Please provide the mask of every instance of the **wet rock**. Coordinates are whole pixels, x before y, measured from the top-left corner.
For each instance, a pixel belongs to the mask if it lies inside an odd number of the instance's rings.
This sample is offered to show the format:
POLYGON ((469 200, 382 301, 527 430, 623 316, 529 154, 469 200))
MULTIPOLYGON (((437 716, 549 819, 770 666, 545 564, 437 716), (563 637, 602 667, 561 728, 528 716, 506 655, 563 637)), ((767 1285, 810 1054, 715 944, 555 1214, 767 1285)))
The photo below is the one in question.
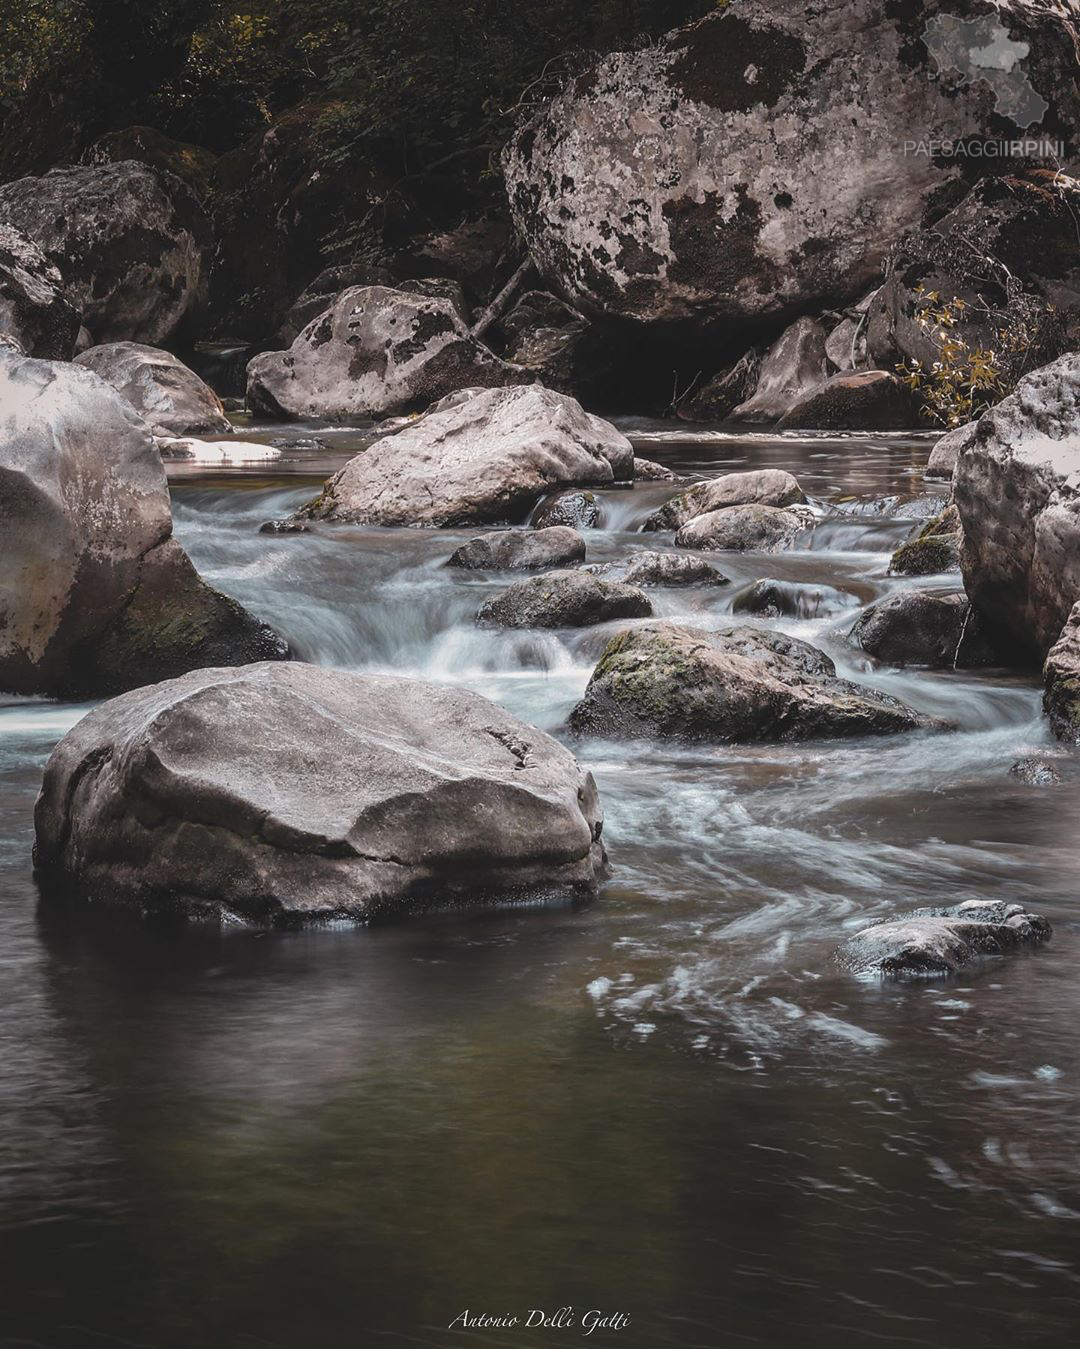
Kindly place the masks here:
POLYGON ((553 490, 587 484, 608 484, 633 461, 631 444, 610 424, 585 412, 575 400, 534 385, 511 389, 475 391, 451 396, 404 430, 380 440, 349 462, 327 485, 322 496, 304 512, 311 517, 367 524, 449 526, 522 519, 540 498, 553 490))
POLYGON ((211 238, 209 222, 198 201, 184 182, 133 161, 85 167, 56 168, 39 178, 28 177, 0 186, 0 220, 29 236, 61 272, 69 301, 97 342, 133 341, 157 345, 191 332, 205 307, 211 238))
POLYGON ((373 918, 465 904, 592 896, 605 872, 601 811, 593 779, 560 744, 474 693, 401 678, 353 675, 303 664, 258 664, 239 669, 207 669, 129 694, 96 708, 59 742, 48 763, 35 815, 37 867, 45 893, 69 888, 94 900, 269 926, 373 918))
POLYGON ((751 397, 757 385, 764 352, 755 346, 730 367, 713 376, 678 404, 678 415, 685 420, 695 422, 726 421, 731 417, 735 408, 751 397))
POLYGON ((310 532, 310 526, 302 521, 287 519, 265 521, 260 527, 259 532, 263 534, 276 535, 284 535, 304 533, 310 532))
POLYGON ((837 953, 838 964, 848 972, 859 975, 935 976, 953 973, 980 956, 996 956, 1039 945, 1049 939, 1053 931, 1046 919, 1026 911, 1022 905, 972 900, 957 905, 917 910, 905 917, 872 926, 850 938, 837 953))
POLYGON ((972 443, 977 422, 970 422, 943 435, 934 446, 927 464, 926 477, 948 479, 952 478, 960 452, 972 443))
POLYGON ((1080 123, 1073 37, 1063 8, 1011 5, 999 15, 978 0, 951 0, 947 14, 892 0, 856 0, 809 9, 801 0, 741 0, 640 49, 606 55, 519 128, 504 153, 504 171, 514 218, 540 271, 579 308, 653 324, 761 324, 855 300, 877 281, 885 254, 900 232, 920 224, 961 182, 965 168, 953 158, 903 153, 904 143, 947 126, 950 139, 995 139, 1015 125, 999 114, 985 80, 944 75, 926 35, 927 23, 977 19, 991 48, 1000 17, 1003 36, 1028 45, 1023 71, 1050 104, 1045 126, 1070 127, 1080 123))
POLYGON ((635 455, 634 464, 634 478, 638 481, 678 481, 679 477, 673 470, 657 462, 635 455))
POLYGON ((1046 761, 1033 758, 1025 758, 1014 763, 1009 770, 1009 775, 1025 785, 1034 786, 1045 786, 1057 784, 1061 781, 1061 775, 1054 765, 1046 761))
POLYGON ((0 334, 14 338, 26 355, 51 359, 66 360, 72 357, 80 328, 80 315, 68 300, 60 273, 32 240, 18 230, 0 222, 0 334))
POLYGON ((0 689, 74 699, 111 693, 208 664, 236 664, 288 656, 284 641, 235 602, 205 585, 172 535, 169 494, 161 459, 144 422, 118 393, 90 371, 75 365, 31 360, 0 344, 0 518, 4 518, 4 567, 0 571, 0 689))
POLYGON ((288 351, 267 352, 255 357, 248 366, 247 401, 254 412, 290 418, 386 415, 423 407, 464 386, 498 387, 522 382, 522 376, 471 338, 451 302, 378 286, 346 290, 320 318, 302 331, 288 351))
POLYGON ((564 570, 517 582, 481 606, 476 621, 485 627, 536 628, 585 627, 618 619, 644 617, 652 615, 652 606, 647 596, 634 586, 604 580, 585 571, 564 570))
POLYGON ((905 731, 929 724, 909 707, 891 697, 836 677, 835 667, 828 657, 808 644, 779 633, 744 627, 713 633, 696 632, 669 623, 653 623, 622 632, 607 645, 582 699, 571 714, 570 725, 576 733, 619 738, 658 738, 691 742, 728 743, 801 740, 822 737, 878 734, 905 731))
POLYGON ((643 522, 643 531, 663 531, 677 529, 696 517, 731 506, 756 505, 783 507, 805 502, 805 497, 797 480, 789 472, 773 469, 725 474, 700 483, 667 502, 643 522))
POLYGON ((1072 353, 1023 378, 1013 393, 980 418, 972 438, 959 455, 952 486, 965 537, 962 561, 965 589, 987 622, 1014 640, 1018 657, 1041 661, 1058 637, 1080 595, 1080 353, 1072 353))
MULTIPOLYGON (((924 494, 916 495, 891 494, 887 496, 856 500, 840 500, 834 503, 836 510, 843 514, 866 518, 888 518, 914 520, 929 522, 944 514, 949 505, 948 498, 924 494)), ((958 524, 954 514, 949 521, 948 532, 956 532, 958 524)))
POLYGON ((611 562, 591 566, 588 570, 606 580, 620 581, 633 586, 647 587, 720 586, 730 584, 729 579, 702 558, 645 550, 611 562))
POLYGON ((949 505, 943 512, 926 523, 915 539, 907 541, 893 554, 889 568, 890 575, 927 576, 953 571, 959 567, 963 533, 959 515, 955 505, 949 505))
POLYGON ((155 434, 167 436, 210 435, 230 434, 233 430, 218 397, 196 374, 170 353, 154 347, 132 342, 116 342, 95 346, 77 358, 77 363, 93 371, 118 391, 146 420, 155 434))
POLYGON ((585 490, 558 494, 541 502, 530 523, 534 529, 545 529, 552 526, 560 525, 580 529, 596 528, 602 519, 602 510, 599 498, 593 493, 585 490))
POLYGON ((828 617, 859 604, 855 596, 826 585, 802 584, 767 578, 756 582, 735 596, 731 609, 736 613, 750 613, 769 618, 785 616, 809 619, 828 617))
POLYGON ((852 629, 851 638, 875 659, 896 666, 914 665, 932 668, 971 668, 1004 663, 964 593, 904 589, 868 608, 852 629))
POLYGON ((733 420, 751 423, 774 424, 826 380, 828 374, 825 350, 825 332, 819 321, 804 317, 789 326, 762 360, 753 394, 745 401, 734 408, 731 414, 733 420))
POLYGON ((336 298, 344 291, 355 287, 384 286, 393 287, 393 277, 387 268, 370 264, 349 264, 325 268, 309 283, 292 304, 276 335, 277 344, 283 348, 289 348, 308 324, 331 308, 336 298))
POLYGON ((719 551, 776 552, 791 546, 798 536, 813 525, 813 516, 804 509, 783 509, 762 505, 731 506, 695 517, 675 534, 676 546, 719 551))
POLYGON ((1080 603, 1073 607, 1058 639, 1049 651, 1043 670, 1045 683, 1044 710, 1056 738, 1066 743, 1080 744, 1080 603))
POLYGON ((574 529, 562 525, 543 528, 504 530, 480 536, 459 547, 449 558, 447 565, 474 570, 532 570, 563 567, 584 561, 586 554, 585 539, 574 529))
POLYGON ((894 374, 879 369, 836 374, 808 393, 786 412, 778 424, 778 429, 895 431, 917 427, 922 419, 918 402, 910 388, 894 374))

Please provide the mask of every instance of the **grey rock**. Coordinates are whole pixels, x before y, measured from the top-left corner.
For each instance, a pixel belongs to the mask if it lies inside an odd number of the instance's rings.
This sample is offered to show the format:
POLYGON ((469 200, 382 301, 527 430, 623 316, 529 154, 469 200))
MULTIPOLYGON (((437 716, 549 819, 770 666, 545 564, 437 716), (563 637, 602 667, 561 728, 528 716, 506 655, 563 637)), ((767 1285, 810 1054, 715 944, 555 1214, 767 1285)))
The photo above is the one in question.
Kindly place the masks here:
POLYGON ((391 414, 421 408, 464 386, 499 387, 523 382, 524 376, 473 340, 451 301, 380 286, 350 288, 337 296, 331 307, 299 334, 288 351, 263 352, 248 364, 247 399, 252 410, 270 416, 340 418, 391 414))
POLYGON ((946 433, 936 443, 927 462, 926 474, 927 478, 936 478, 951 479, 961 451, 972 443, 977 424, 974 420, 946 433))
POLYGON ((971 668, 1004 663, 964 593, 904 589, 868 608, 852 629, 851 638, 875 659, 897 666, 913 665, 934 668, 971 668))
POLYGON ((440 526, 467 525, 522 519, 543 495, 565 487, 611 484, 618 472, 632 471, 633 452, 629 442, 608 423, 585 412, 575 400, 534 385, 514 389, 470 391, 448 397, 408 427, 377 442, 350 461, 327 485, 322 496, 305 512, 308 516, 355 523, 440 526))
POLYGON ((349 288, 373 286, 394 286, 393 277, 387 268, 369 264, 348 264, 326 268, 309 283, 292 304, 275 338, 282 347, 290 347, 307 325, 331 308, 337 296, 349 288))
POLYGON ((755 505, 785 507, 806 501, 799 483, 792 474, 782 470, 770 469, 726 474, 700 483, 667 502, 643 522, 643 531, 663 531, 677 529, 698 516, 732 506, 755 505))
POLYGON ((695 517, 675 534, 676 546, 717 551, 737 551, 776 552, 791 546, 800 534, 812 526, 813 518, 809 513, 798 509, 784 509, 763 505, 743 505, 717 510, 695 517))
POLYGON ((615 561, 591 566, 588 570, 606 580, 613 580, 640 587, 720 586, 730 584, 729 579, 702 558, 678 554, 644 550, 615 561))
POLYGON ((14 338, 26 355, 50 359, 68 360, 72 357, 80 329, 80 315, 68 300, 60 273, 30 238, 10 226, 0 223, 0 334, 14 338))
POLYGON ((645 593, 634 586, 604 580, 585 571, 560 570, 517 582, 483 604, 477 614, 477 623, 485 627, 539 628, 585 627, 617 619, 647 617, 652 614, 652 605, 645 593))
POLYGON ((134 341, 158 345, 186 330, 190 332, 205 307, 211 238, 209 222, 198 200, 180 179, 132 160, 92 166, 57 168, 38 178, 28 177, 0 186, 0 219, 30 237, 61 272, 69 301, 97 342, 134 341))
POLYGON ((845 316, 836 327, 829 332, 825 346, 828 364, 838 372, 844 373, 865 367, 867 354, 865 324, 861 316, 855 317, 845 316))
POLYGON ((467 904, 592 896, 605 870, 600 806, 593 779, 560 744, 474 693, 391 676, 359 676, 302 664, 257 664, 238 669, 207 669, 127 694, 95 709, 59 742, 48 763, 35 817, 39 874, 45 889, 71 889, 94 900, 269 926, 348 920, 364 923, 379 916, 467 904))
POLYGON ((1047 761, 1033 758, 1027 758, 1016 761, 1009 769, 1009 775, 1025 785, 1034 786, 1045 786, 1057 784, 1061 781, 1061 775, 1055 766, 1047 761))
POLYGON ((514 529, 494 532, 477 537, 458 548, 449 559, 447 565, 471 570, 512 571, 564 567, 584 560, 586 556, 586 540, 574 529, 563 526, 552 526, 547 528, 526 530, 514 529))
POLYGON ((916 428, 922 420, 918 402, 910 388, 894 374, 879 370, 863 370, 834 375, 799 399, 780 419, 778 429, 895 431, 916 428))
POLYGON ((118 391, 146 420, 155 434, 165 436, 228 435, 233 428, 217 395, 196 374, 170 353, 153 347, 131 342, 116 342, 95 346, 78 357, 76 363, 93 371, 118 391))
POLYGON ((1004 955, 1026 947, 1034 947, 1048 940, 1053 933, 1050 924, 1042 917, 1025 911, 1022 905, 997 902, 968 901, 958 905, 917 910, 907 916, 869 927, 846 941, 836 955, 841 968, 856 975, 917 976, 938 976, 953 973, 981 956, 1004 955))
POLYGON ((707 634, 666 623, 653 623, 619 633, 606 647, 582 699, 571 714, 570 725, 576 733, 618 738, 652 738, 711 743, 747 743, 892 733, 932 724, 895 698, 838 678, 832 661, 816 648, 783 634, 746 627, 707 634))
POLYGON ((28 359, 0 344, 0 528, 3 532, 5 565, 0 571, 0 689, 69 698, 107 694, 207 664, 230 664, 289 655, 283 640, 230 599, 203 583, 173 536, 169 496, 163 465, 145 423, 115 390, 81 366, 28 359))
POLYGON ((857 605, 859 600, 853 595, 826 585, 801 584, 764 577, 735 596, 732 607, 734 613, 750 613, 769 618, 785 616, 807 619, 828 617, 857 605))
POLYGON ((593 528, 599 525, 602 517, 602 510, 599 498, 590 491, 574 491, 557 494, 542 501, 536 510, 530 523, 534 529, 545 529, 552 526, 566 526, 577 529, 593 528))
POLYGON ((672 470, 666 466, 652 460, 635 455, 634 464, 634 476, 636 481, 677 481, 679 476, 672 470))
POLYGON ((773 424, 804 400, 826 380, 828 374, 825 350, 825 332, 819 321, 804 317, 791 324, 762 359, 753 395, 732 410, 732 420, 752 423, 773 424))

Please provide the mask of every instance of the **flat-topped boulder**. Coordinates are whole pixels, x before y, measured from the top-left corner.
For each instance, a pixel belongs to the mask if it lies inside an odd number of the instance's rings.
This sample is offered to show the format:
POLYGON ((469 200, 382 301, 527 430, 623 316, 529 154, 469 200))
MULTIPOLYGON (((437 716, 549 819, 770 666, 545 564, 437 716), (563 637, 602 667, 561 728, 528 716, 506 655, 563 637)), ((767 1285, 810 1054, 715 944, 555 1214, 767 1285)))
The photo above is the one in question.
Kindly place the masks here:
POLYGON ((1000 956, 1040 945, 1051 938, 1053 928, 1045 918, 1025 910, 1022 904, 971 900, 955 905, 917 910, 903 917, 871 926, 848 939, 836 954, 837 961, 844 970, 860 976, 940 976, 955 972, 980 957, 1000 956))
POLYGON ((585 570, 560 570, 517 582, 482 605, 476 616, 477 623, 484 627, 539 628, 585 627, 618 619, 648 617, 653 613, 652 604, 643 591, 632 585, 602 579, 585 570))
POLYGON ((173 535, 169 494, 162 462, 146 424, 123 397, 91 371, 77 365, 31 360, 0 343, 0 516, 4 540, 4 566, 0 570, 0 690, 72 698, 108 694, 209 664, 222 665, 288 657, 288 646, 275 632, 201 579, 173 535))
POLYGON ((35 815, 37 864, 44 889, 72 890, 93 900, 268 926, 340 921, 367 922, 379 916, 470 904, 584 897, 594 894, 605 869, 600 804, 592 778, 559 743, 472 692, 391 676, 360 676, 307 665, 257 663, 238 669, 205 669, 127 694, 97 707, 60 741, 48 762, 35 815))
POLYGON ((593 565, 586 569, 604 579, 641 587, 656 587, 721 586, 729 584, 729 579, 703 558, 674 553, 643 550, 610 562, 593 565))
POLYGON ((0 220, 27 235, 60 270, 68 298, 96 342, 133 341, 158 345, 192 327, 206 306, 211 242, 209 219, 189 187, 177 177, 132 160, 54 169, 40 177, 27 177, 0 186, 0 220))
POLYGON ((302 517, 389 526, 452 526, 521 521, 542 496, 561 488, 610 484, 634 462, 631 443, 610 424, 584 411, 576 400, 535 385, 507 389, 468 391, 446 398, 422 418, 357 455, 327 483, 322 495, 301 513, 302 517))
POLYGON ((581 700, 570 715, 570 726, 576 733, 619 739, 651 738, 702 743, 747 743, 895 733, 933 724, 895 698, 837 677, 834 662, 813 646, 780 633, 743 626, 711 633, 693 630, 670 623, 650 623, 619 633, 606 647, 581 700))
POLYGON ((987 623, 1012 640, 1018 657, 1040 662, 1058 637, 1080 595, 1080 353, 1073 353, 1023 377, 1013 393, 979 418, 972 436, 959 452, 953 480, 954 499, 963 526, 964 542, 961 559, 965 589, 987 623))
POLYGON ((93 371, 118 391, 146 420, 156 435, 171 437, 230 434, 232 428, 217 394, 175 356, 158 348, 134 342, 115 342, 94 346, 76 358, 76 363, 93 371))
POLYGON ((641 524, 644 531, 676 530, 698 516, 732 506, 759 505, 779 508, 805 502, 806 498, 796 478, 785 470, 768 469, 724 474, 697 484, 666 502, 641 524))
POLYGON ((50 359, 67 360, 73 356, 82 318, 69 300, 59 271, 31 239, 10 225, 0 223, 0 335, 14 339, 26 355, 50 359))
POLYGON ((785 509, 764 505, 742 505, 712 511, 695 517, 675 533, 675 544, 681 547, 718 551, 778 552, 791 546, 801 533, 812 527, 814 518, 806 508, 785 509))
POLYGON ((526 376, 498 358, 470 336, 463 319, 450 299, 381 286, 348 288, 301 331, 287 351, 263 352, 248 363, 247 400, 252 410, 272 417, 333 419, 387 415, 420 409, 463 387, 501 387, 525 382, 526 376))
POLYGON ((568 527, 555 525, 540 529, 513 529, 493 532, 470 540, 457 549, 448 560, 447 565, 471 570, 512 571, 564 567, 584 560, 586 556, 586 542, 578 531, 568 527))

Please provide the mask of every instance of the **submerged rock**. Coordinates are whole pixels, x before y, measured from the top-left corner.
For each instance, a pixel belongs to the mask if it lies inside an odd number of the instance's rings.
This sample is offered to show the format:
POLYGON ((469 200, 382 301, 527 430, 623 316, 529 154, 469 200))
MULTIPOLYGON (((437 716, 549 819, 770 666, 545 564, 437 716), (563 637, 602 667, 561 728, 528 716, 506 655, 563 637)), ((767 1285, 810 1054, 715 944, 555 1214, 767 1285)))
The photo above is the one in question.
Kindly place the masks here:
POLYGON ((584 560, 586 556, 586 540, 574 529, 562 525, 537 529, 514 529, 494 532, 472 539, 457 549, 448 560, 446 565, 473 570, 529 570, 567 566, 584 560))
POLYGON ((932 724, 892 697, 838 678, 833 663, 818 649, 781 633, 743 627, 708 634, 667 623, 653 623, 622 632, 607 645, 582 699, 571 713, 570 726, 576 733, 618 738, 658 738, 692 742, 725 743, 802 740, 811 738, 893 733, 932 724))
POLYGON ((60 273, 32 240, 18 230, 0 222, 0 334, 14 339, 26 355, 48 359, 69 360, 73 355, 81 324, 80 315, 68 299, 60 273))
POLYGON ((634 586, 604 580, 586 571, 561 570, 518 582, 483 604, 477 614, 477 623, 487 627, 530 628, 584 627, 624 618, 646 617, 652 615, 652 606, 647 596, 634 586))
POLYGON ((901 975, 932 976, 953 973, 978 957, 1007 954, 1021 948, 1036 946, 1050 939, 1053 930, 1045 918, 1025 911, 1023 905, 973 900, 957 905, 917 910, 907 916, 870 927, 850 938, 836 953, 840 967, 856 975, 901 975))
POLYGON ((46 890, 70 887, 93 900, 134 904, 144 909, 282 926, 341 919, 364 922, 382 915, 473 903, 591 896, 605 870, 601 811, 593 779, 560 744, 474 693, 401 678, 353 675, 302 664, 259 664, 237 669, 208 669, 133 692, 96 708, 59 742, 48 763, 35 815, 37 865, 46 890))
POLYGON ((232 425, 226 416, 220 399, 196 374, 169 352, 135 342, 116 342, 94 346, 77 358, 77 363, 93 371, 116 389, 146 420, 155 434, 165 436, 218 435, 231 433, 232 425))
POLYGON ((0 344, 0 516, 4 521, 4 566, 0 571, 0 688, 13 692, 75 698, 111 693, 208 664, 236 664, 288 656, 285 642, 236 603, 204 583, 173 536, 169 494, 162 463, 145 423, 116 391, 91 372, 76 365, 31 360, 0 344))
POLYGON ((805 502, 806 498, 796 478, 784 470, 769 469, 725 474, 699 483, 680 495, 669 500, 642 523, 643 532, 676 530, 698 516, 732 506, 755 505, 782 507, 805 502))
POLYGON ((533 529, 545 529, 552 526, 565 526, 577 529, 593 528, 599 525, 602 515, 600 500, 594 493, 587 491, 574 491, 561 493, 544 500, 537 509, 530 523, 533 529))
POLYGON ((826 585, 801 584, 768 578, 763 578, 735 596, 732 607, 734 613, 751 613, 770 618, 785 616, 807 619, 828 617, 858 604, 857 598, 851 594, 826 585))
POLYGON ((13 226, 32 239, 60 271, 68 298, 97 342, 132 341, 159 345, 192 326, 206 305, 211 234, 208 219, 190 189, 178 178, 133 161, 55 169, 39 178, 25 178, 0 186, 0 221, 13 226))
POLYGON ((783 509, 762 505, 745 505, 716 510, 694 518, 676 533, 675 542, 677 546, 718 551, 747 551, 776 552, 790 546, 800 534, 812 526, 813 516, 800 509, 783 509))
POLYGON ((301 332, 288 350, 258 354, 248 365, 247 402, 254 412, 286 418, 380 416, 421 408, 465 386, 500 387, 524 382, 524 375, 495 357, 471 336, 451 300, 379 286, 350 288, 337 296, 330 308, 301 332))
POLYGON ((875 659, 897 666, 915 665, 931 668, 972 668, 1004 663, 965 594, 904 589, 868 608, 852 629, 851 638, 875 659))
POLYGON ((510 389, 467 391, 449 397, 422 418, 357 455, 328 482, 321 497, 301 514, 306 517, 379 525, 450 526, 521 520, 546 493, 565 487, 609 484, 634 463, 631 443, 608 423, 585 412, 575 400, 534 385, 510 389))
POLYGON ((613 580, 640 587, 720 586, 730 584, 729 579, 704 559, 680 554, 643 550, 611 562, 593 565, 588 570, 606 580, 613 580))
POLYGON ((1072 353, 1024 377, 1012 394, 980 418, 970 441, 960 452, 953 481, 954 494, 965 537, 962 561, 965 589, 987 622, 1014 641, 1018 657, 1041 661, 1060 634, 1080 594, 1080 353, 1072 353))
POLYGON ((910 388, 894 374, 880 370, 865 370, 835 375, 811 390, 780 418, 777 429, 894 431, 916 428, 922 419, 919 405, 910 388))
POLYGON ((1009 770, 1009 775, 1025 785, 1036 786, 1053 785, 1061 781, 1061 775, 1055 766, 1047 761, 1033 758, 1025 758, 1014 763, 1009 770))

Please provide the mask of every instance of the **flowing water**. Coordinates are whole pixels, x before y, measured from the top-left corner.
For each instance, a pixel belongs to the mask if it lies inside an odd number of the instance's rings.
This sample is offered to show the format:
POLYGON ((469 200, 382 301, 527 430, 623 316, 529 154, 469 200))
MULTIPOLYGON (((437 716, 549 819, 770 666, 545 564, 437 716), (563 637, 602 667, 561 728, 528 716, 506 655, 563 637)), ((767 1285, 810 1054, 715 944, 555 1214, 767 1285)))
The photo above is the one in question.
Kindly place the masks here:
MULTIPOLYGON (((905 582, 886 577, 888 557, 937 488, 922 481, 927 439, 737 437, 632 424, 638 450, 696 478, 744 467, 789 467, 814 501, 821 523, 800 551, 715 559, 734 584, 721 590, 651 591, 659 614, 707 626, 728 622, 734 593, 762 575, 819 587, 805 614, 776 624, 825 648, 842 671, 954 722, 955 732, 838 744, 708 749, 590 743, 577 747, 600 786, 614 876, 591 906, 457 914, 363 931, 162 933, 117 916, 40 908, 31 875, 32 807, 44 758, 86 708, 14 699, 0 707, 0 995, 4 1010, 0 1066, 0 1341, 42 1347, 347 1349, 375 1344, 532 1346, 601 1341, 634 1349, 894 1345, 968 1349, 1073 1345, 1080 1323, 1080 980, 1076 975, 1079 770, 1047 742, 1035 679, 1003 673, 874 670, 846 637, 862 606, 905 582), (1057 932, 1049 948, 944 981, 885 986, 841 977, 830 954, 849 931, 899 909, 978 897, 1018 900, 1049 916, 1057 932), (1007 774, 1029 753, 1059 755, 1062 784, 1032 789, 1007 774), (464 1310, 519 1323, 464 1329, 464 1310), (587 1332, 591 1312, 628 1319, 587 1332)), ((315 430, 325 443, 246 470, 173 470, 176 531, 205 575, 277 626, 309 661, 467 685, 559 736, 608 632, 491 633, 473 627, 474 611, 501 581, 443 567, 464 533, 335 528, 300 536, 261 536, 258 523, 296 508, 368 433, 315 430)), ((671 542, 636 530, 671 485, 604 492, 604 520, 587 537, 592 562, 671 542)), ((298 428, 247 428, 247 436, 299 435, 298 428)))

